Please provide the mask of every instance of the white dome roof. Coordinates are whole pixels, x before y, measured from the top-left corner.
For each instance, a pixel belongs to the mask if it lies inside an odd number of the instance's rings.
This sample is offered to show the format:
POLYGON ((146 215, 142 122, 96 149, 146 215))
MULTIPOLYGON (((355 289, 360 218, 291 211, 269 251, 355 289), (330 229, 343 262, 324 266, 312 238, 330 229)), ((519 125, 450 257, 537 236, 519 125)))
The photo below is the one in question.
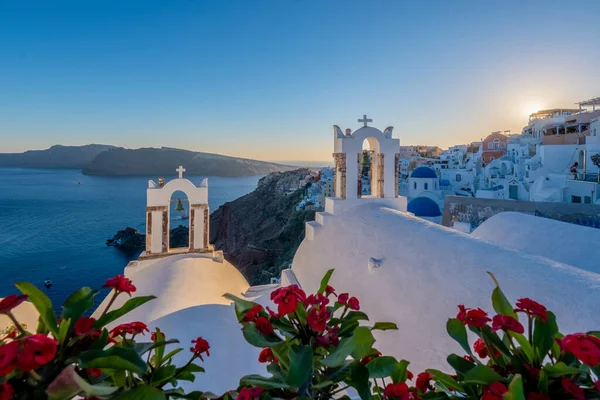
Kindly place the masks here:
POLYGON ((470 307, 481 307, 493 314, 490 298, 494 285, 486 271, 493 272, 513 305, 517 298, 529 297, 544 304, 556 313, 562 332, 577 332, 595 329, 600 323, 597 307, 600 302, 600 275, 595 274, 540 257, 535 257, 504 248, 400 212, 371 203, 361 205, 328 218, 316 234, 313 241, 304 240, 295 256, 292 269, 304 289, 309 293, 317 290, 321 278, 329 268, 336 268, 330 283, 339 292, 348 292, 361 300, 361 309, 369 315, 371 321, 390 321, 398 324, 399 331, 377 332, 375 347, 384 353, 410 360, 413 372, 419 372, 426 368, 447 368, 446 357, 450 352, 465 353, 447 334, 445 326, 447 320, 456 316, 458 303, 470 307), (380 267, 369 268, 369 258, 380 259, 380 267))

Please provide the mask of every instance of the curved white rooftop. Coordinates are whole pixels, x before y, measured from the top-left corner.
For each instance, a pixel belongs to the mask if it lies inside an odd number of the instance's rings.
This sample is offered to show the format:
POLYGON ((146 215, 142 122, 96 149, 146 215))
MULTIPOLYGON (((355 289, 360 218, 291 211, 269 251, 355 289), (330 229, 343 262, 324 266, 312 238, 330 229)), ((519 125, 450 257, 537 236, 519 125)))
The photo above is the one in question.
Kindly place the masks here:
MULTIPOLYGON (((231 302, 221 296, 226 293, 238 295, 247 291, 249 284, 240 272, 225 260, 221 263, 213 261, 212 256, 205 254, 183 254, 154 259, 139 261, 126 268, 125 275, 132 280, 137 289, 134 296, 142 296, 153 295, 158 298, 143 305, 126 316, 127 321, 138 320, 145 322, 152 321, 174 312, 190 307, 209 304, 218 304, 227 305, 231 302)), ((129 297, 121 294, 115 303, 115 308, 123 304, 129 297)), ((106 298, 96 311, 101 312, 107 302, 106 298)))
POLYGON ((486 271, 493 272, 510 300, 514 303, 517 298, 529 297, 542 303, 556 313, 562 330, 566 332, 576 332, 594 329, 600 322, 597 307, 600 302, 600 275, 578 269, 561 263, 511 250, 374 203, 368 203, 339 212, 328 218, 312 240, 304 240, 296 253, 292 270, 307 293, 317 290, 321 278, 329 268, 337 268, 330 283, 340 292, 348 292, 361 300, 361 309, 371 317, 371 321, 391 321, 398 324, 399 331, 376 332, 377 348, 384 353, 411 360, 411 370, 420 371, 426 368, 447 369, 446 356, 451 352, 464 353, 446 333, 445 325, 448 318, 456 317, 458 304, 492 310, 490 298, 494 285, 486 271), (370 258, 380 259, 379 268, 373 268, 370 258))
POLYGON ((493 243, 529 254, 541 256, 579 268, 600 274, 600 266, 598 262, 600 258, 600 230, 592 228, 526 214, 511 212, 504 212, 495 215, 485 221, 471 233, 472 236, 493 243))

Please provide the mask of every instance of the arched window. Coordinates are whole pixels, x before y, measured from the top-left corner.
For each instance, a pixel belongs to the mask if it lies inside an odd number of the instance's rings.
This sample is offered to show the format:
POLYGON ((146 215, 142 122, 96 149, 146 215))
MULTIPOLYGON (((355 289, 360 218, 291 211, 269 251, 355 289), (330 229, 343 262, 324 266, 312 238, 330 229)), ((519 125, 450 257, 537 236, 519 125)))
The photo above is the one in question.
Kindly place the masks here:
POLYGON ((424 190, 428 190, 428 183, 424 183, 424 190))

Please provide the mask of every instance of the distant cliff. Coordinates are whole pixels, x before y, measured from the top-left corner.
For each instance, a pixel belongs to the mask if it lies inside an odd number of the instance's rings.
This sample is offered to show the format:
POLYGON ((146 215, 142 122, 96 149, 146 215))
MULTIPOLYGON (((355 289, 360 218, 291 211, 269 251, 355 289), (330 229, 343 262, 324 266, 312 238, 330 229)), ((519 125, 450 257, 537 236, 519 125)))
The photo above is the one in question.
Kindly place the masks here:
POLYGON ((283 171, 293 169, 292 167, 274 163, 207 153, 168 148, 150 148, 133 149, 113 148, 108 151, 101 153, 88 165, 82 170, 85 175, 106 175, 110 176, 123 175, 175 175, 175 169, 180 165, 184 166, 187 174, 209 176, 237 177, 242 176, 264 175, 276 171, 283 171))
POLYGON ((226 259, 238 268, 252 285, 269 283, 271 277, 278 277, 281 270, 290 264, 297 249, 304 237, 305 222, 314 220, 314 211, 306 210, 296 211, 295 207, 304 195, 304 183, 309 169, 299 169, 291 171, 270 174, 260 180, 257 188, 252 192, 231 202, 225 203, 210 215, 210 240, 217 250, 223 250, 226 259))
POLYGON ((0 153, 0 167, 42 168, 61 169, 79 169, 83 168, 91 163, 97 155, 109 149, 114 148, 114 146, 95 144, 81 146, 67 146, 57 145, 45 150, 32 150, 21 153, 0 153))

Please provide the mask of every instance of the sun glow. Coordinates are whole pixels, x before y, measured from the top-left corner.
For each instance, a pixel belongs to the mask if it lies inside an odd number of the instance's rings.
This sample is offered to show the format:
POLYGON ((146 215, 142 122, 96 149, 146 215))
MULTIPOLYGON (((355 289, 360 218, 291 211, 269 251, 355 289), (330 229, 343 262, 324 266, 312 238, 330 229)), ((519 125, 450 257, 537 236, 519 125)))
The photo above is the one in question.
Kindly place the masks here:
POLYGON ((528 116, 534 113, 543 109, 543 108, 541 105, 537 104, 529 104, 524 107, 524 114, 528 116))

